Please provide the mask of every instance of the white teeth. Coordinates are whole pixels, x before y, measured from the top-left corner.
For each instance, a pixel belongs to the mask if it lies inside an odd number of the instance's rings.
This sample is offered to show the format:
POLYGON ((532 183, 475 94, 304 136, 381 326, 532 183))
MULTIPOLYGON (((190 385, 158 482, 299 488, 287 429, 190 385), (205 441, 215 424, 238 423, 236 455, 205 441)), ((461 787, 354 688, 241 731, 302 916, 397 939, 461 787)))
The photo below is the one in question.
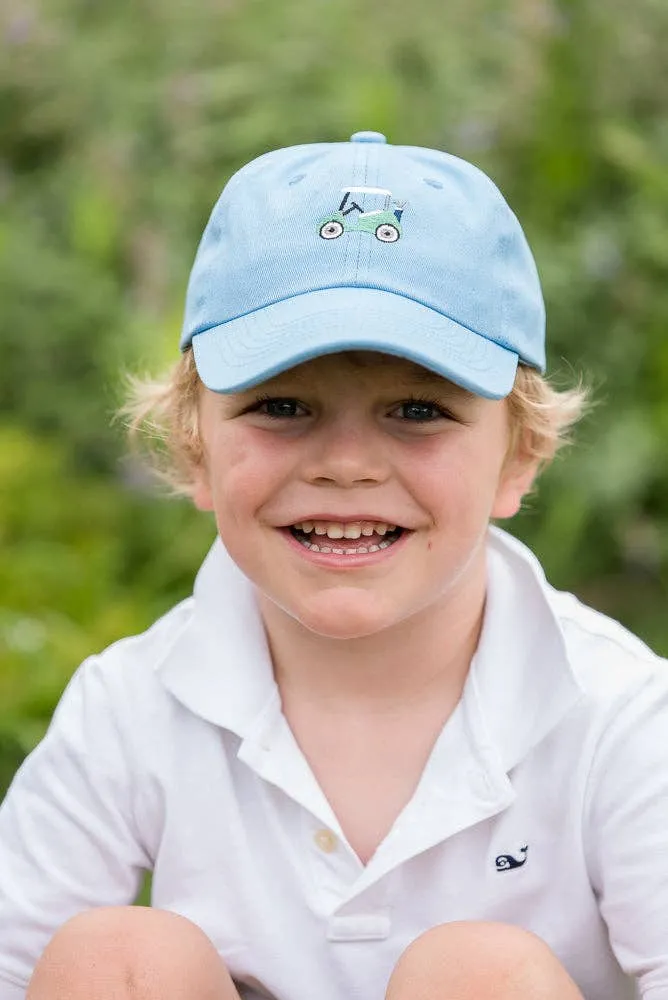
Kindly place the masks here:
POLYGON ((368 538, 375 533, 382 536, 396 529, 396 525, 380 522, 376 523, 362 522, 345 523, 341 522, 304 521, 295 523, 294 527, 308 534, 313 532, 320 536, 326 535, 333 539, 345 538, 356 539, 363 535, 368 538))

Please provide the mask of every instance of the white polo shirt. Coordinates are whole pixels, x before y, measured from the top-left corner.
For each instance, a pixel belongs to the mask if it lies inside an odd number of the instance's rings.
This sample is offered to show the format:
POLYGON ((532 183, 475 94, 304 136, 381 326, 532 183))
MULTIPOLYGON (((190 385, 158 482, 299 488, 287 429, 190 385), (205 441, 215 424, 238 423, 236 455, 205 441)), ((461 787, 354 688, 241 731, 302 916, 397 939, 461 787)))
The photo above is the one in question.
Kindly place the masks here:
POLYGON ((0 1000, 21 1000, 36 960, 58 925, 86 908, 133 901, 143 869, 154 869, 153 905, 188 916, 208 934, 243 993, 287 1000, 382 1000, 391 970, 405 947, 428 927, 452 920, 501 920, 533 930, 551 946, 589 1000, 626 1000, 636 995, 653 1000, 668 1000, 668 668, 619 625, 547 585, 535 557, 503 532, 489 531, 489 592, 483 633, 459 706, 444 726, 414 796, 366 867, 356 858, 284 719, 252 586, 217 541, 202 566, 191 598, 178 605, 143 635, 122 640, 78 669, 59 705, 48 734, 21 769, 0 812, 0 1000))

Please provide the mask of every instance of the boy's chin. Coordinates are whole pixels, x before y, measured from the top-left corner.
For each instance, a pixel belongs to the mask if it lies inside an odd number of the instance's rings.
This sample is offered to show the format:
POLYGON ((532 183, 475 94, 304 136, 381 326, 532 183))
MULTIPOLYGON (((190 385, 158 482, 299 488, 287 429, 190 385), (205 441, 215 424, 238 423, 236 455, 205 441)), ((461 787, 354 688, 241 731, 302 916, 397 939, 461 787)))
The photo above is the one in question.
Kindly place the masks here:
POLYGON ((396 623, 396 616, 385 600, 380 599, 379 596, 353 587, 336 587, 312 596, 287 610, 304 628, 326 639, 339 640, 350 640, 366 638, 376 634, 396 623))

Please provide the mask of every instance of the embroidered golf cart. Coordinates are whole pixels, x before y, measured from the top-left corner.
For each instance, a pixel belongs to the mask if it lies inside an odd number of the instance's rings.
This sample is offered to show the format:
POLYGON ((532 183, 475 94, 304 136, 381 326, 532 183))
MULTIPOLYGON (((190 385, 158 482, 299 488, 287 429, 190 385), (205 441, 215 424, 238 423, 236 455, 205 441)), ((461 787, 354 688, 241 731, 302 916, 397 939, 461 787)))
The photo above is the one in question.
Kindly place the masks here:
POLYGON ((400 222, 406 202, 400 202, 392 198, 392 192, 386 189, 362 186, 343 189, 343 197, 338 210, 320 224, 319 235, 324 239, 330 240, 338 238, 345 232, 363 232, 375 236, 380 242, 391 243, 398 241, 401 234, 400 222), (383 199, 382 205, 365 211, 365 203, 371 203, 383 199), (361 196, 358 201, 354 196, 361 196))

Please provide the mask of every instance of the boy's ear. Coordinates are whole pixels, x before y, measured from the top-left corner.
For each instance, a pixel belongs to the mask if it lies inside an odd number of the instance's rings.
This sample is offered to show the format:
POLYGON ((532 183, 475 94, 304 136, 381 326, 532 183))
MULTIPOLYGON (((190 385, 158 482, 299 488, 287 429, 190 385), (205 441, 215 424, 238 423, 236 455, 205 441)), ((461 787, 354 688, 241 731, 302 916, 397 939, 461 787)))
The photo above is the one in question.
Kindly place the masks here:
POLYGON ((203 458, 194 469, 193 480, 192 500, 194 504, 199 510, 206 511, 213 511, 213 502, 208 472, 203 458))
POLYGON ((495 519, 501 519, 513 517, 519 512, 524 496, 530 492, 534 483, 539 468, 539 460, 528 456, 523 450, 519 449, 515 455, 508 458, 501 472, 496 496, 491 515, 495 519))

